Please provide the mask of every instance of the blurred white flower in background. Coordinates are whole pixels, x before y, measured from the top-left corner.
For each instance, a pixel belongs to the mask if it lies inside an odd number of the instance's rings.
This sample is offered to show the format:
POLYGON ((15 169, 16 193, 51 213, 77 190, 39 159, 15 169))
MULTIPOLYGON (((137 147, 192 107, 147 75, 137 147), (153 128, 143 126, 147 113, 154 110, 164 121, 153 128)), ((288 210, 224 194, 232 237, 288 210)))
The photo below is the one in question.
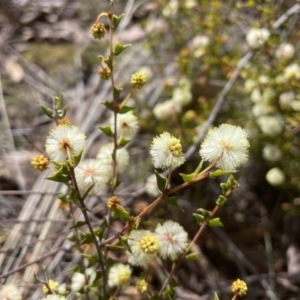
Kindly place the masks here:
POLYGON ((246 36, 246 39, 247 43, 251 48, 256 49, 263 45, 268 39, 270 37, 270 33, 268 29, 264 28, 258 29, 260 28, 251 28, 248 32, 246 36))
POLYGON ((285 180, 285 176, 283 172, 278 168, 276 167, 269 170, 266 175, 266 179, 271 185, 276 186, 281 185, 285 180))
POLYGON ((256 121, 260 128, 263 133, 269 136, 275 136, 281 132, 283 128, 283 126, 282 122, 280 118, 276 116, 260 116, 256 121))
POLYGON ((278 146, 270 144, 264 146, 263 151, 263 158, 269 161, 274 162, 279 160, 282 156, 282 154, 280 148, 278 146))
POLYGON ((275 54, 276 58, 281 59, 288 59, 293 57, 295 53, 295 49, 293 45, 288 43, 283 43, 279 45, 279 46, 276 50, 275 54))

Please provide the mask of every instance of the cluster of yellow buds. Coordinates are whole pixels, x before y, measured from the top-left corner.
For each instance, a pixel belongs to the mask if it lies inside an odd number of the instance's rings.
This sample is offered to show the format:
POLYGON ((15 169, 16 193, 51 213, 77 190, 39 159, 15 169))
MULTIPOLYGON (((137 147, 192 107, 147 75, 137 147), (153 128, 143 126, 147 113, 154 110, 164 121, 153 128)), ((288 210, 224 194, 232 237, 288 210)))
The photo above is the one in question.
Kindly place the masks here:
POLYGON ((236 295, 240 297, 245 296, 247 291, 247 284, 243 281, 239 279, 238 279, 232 283, 232 292, 236 295))
POLYGON ((93 24, 91 28, 91 33, 95 39, 101 39, 105 36, 106 30, 106 29, 104 25, 105 24, 99 23, 97 24, 93 24))
POLYGON ((37 170, 41 171, 45 171, 48 167, 49 163, 49 159, 45 156, 43 155, 39 155, 37 156, 33 159, 31 163, 33 167, 37 170))
POLYGON ((121 207, 121 201, 118 197, 114 196, 113 196, 111 197, 110 197, 107 203, 107 207, 113 211, 117 209, 119 207, 121 207))
POLYGON ((111 76, 111 70, 109 68, 105 67, 101 69, 99 69, 98 73, 99 77, 103 80, 108 80, 111 76))
POLYGON ((145 74, 141 72, 138 72, 134 74, 131 77, 131 82, 130 82, 132 86, 133 87, 139 89, 140 89, 146 84, 147 78, 145 74))

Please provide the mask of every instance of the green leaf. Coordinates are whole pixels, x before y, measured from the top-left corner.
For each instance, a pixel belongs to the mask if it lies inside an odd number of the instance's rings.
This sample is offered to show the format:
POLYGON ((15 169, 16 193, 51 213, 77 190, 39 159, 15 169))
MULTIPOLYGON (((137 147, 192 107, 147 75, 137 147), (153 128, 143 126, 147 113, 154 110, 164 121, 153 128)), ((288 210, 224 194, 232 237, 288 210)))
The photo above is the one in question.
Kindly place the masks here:
POLYGON ((57 111, 58 117, 59 119, 63 119, 65 116, 67 112, 67 106, 66 106, 62 109, 58 109, 57 111))
POLYGON ((222 170, 218 169, 220 170, 216 170, 210 173, 210 177, 218 177, 224 175, 231 174, 236 171, 234 170, 222 170))
POLYGON ((202 215, 194 213, 193 214, 193 215, 195 218, 198 225, 202 225, 205 221, 205 219, 202 215))
POLYGON ((159 174, 155 169, 155 173, 157 182, 158 189, 162 192, 164 191, 166 187, 167 179, 159 174))
POLYGON ((194 261, 198 260, 198 254, 196 253, 191 253, 185 256, 185 258, 189 261, 194 261))
POLYGON ((125 105, 121 107, 119 111, 120 114, 124 114, 128 112, 136 109, 136 107, 132 107, 126 106, 125 105))
POLYGON ((227 193, 229 189, 227 184, 225 183, 221 183, 220 186, 222 190, 222 194, 225 195, 227 194, 225 193, 227 193))
POLYGON ((191 181, 194 177, 195 174, 193 173, 189 174, 185 174, 181 173, 179 175, 183 178, 184 182, 191 182, 191 181))
POLYGON ((88 265, 87 268, 89 268, 95 266, 97 263, 98 265, 98 259, 97 257, 93 255, 89 255, 89 257, 86 257, 88 261, 88 265))
POLYGON ((118 26, 121 20, 124 16, 124 14, 122 14, 119 16, 113 15, 112 18, 112 25, 115 30, 118 26))
POLYGON ((40 104, 39 106, 40 106, 43 111, 49 118, 53 119, 54 117, 53 110, 45 106, 40 104))
POLYGON ((58 182, 68 182, 69 180, 69 171, 67 166, 66 163, 61 163, 61 164, 54 162, 52 162, 58 166, 60 166, 60 169, 54 174, 46 178, 46 179, 58 182))
POLYGON ((104 63, 108 64, 106 65, 111 69, 109 70, 113 70, 113 65, 112 61, 110 57, 105 58, 103 59, 104 63))
POLYGON ((208 226, 215 227, 223 227, 223 225, 221 221, 220 222, 220 218, 213 218, 215 219, 211 219, 208 224, 210 225, 208 226))
POLYGON ((60 107, 61 107, 64 95, 64 93, 63 93, 59 96, 54 97, 55 103, 55 107, 56 109, 60 109, 60 107))
POLYGON ((202 208, 198 208, 200 209, 197 209, 197 213, 198 211, 205 219, 205 220, 209 218, 211 214, 211 212, 202 208))
POLYGON ((75 164, 74 167, 75 167, 80 163, 82 156, 83 152, 83 148, 80 152, 74 155, 73 154, 74 164, 75 164))
POLYGON ((114 99, 119 99, 119 97, 121 93, 123 90, 123 88, 121 88, 113 87, 113 91, 114 99))
POLYGON ((51 176, 46 177, 46 179, 58 182, 60 182, 64 183, 69 181, 69 175, 67 174, 62 173, 59 171, 57 172, 51 176))
POLYGON ((114 53, 116 56, 123 52, 125 49, 131 46, 131 44, 122 45, 118 42, 116 42, 115 49, 114 48, 114 53))
POLYGON ((222 195, 220 195, 217 200, 216 203, 217 205, 221 207, 224 206, 227 201, 227 198, 222 195))
POLYGON ((122 148, 127 145, 130 141, 125 139, 122 137, 120 141, 118 141, 118 147, 121 148, 122 148))
POLYGON ((61 194, 63 195, 58 195, 57 198, 63 202, 65 203, 69 200, 68 199, 69 196, 65 194, 61 194))
POLYGON ((108 101, 103 101, 105 102, 101 102, 106 108, 112 111, 114 111, 114 108, 113 103, 112 103, 108 101))
POLYGON ((164 200, 168 205, 173 207, 181 211, 185 211, 178 205, 176 198, 173 196, 171 197, 169 197, 164 200))
POLYGON ((130 246, 129 246, 127 238, 122 238, 122 236, 119 240, 119 243, 130 253, 132 253, 130 246))
POLYGON ((94 232, 95 234, 99 239, 101 241, 103 237, 104 232, 100 227, 96 227, 98 228, 94 229, 94 232))
POLYGON ((96 127, 98 128, 105 134, 109 137, 113 137, 113 133, 110 126, 101 127, 103 126, 101 126, 96 127))
POLYGON ((83 245, 85 244, 89 244, 93 242, 94 242, 93 238, 91 234, 92 233, 88 233, 80 232, 80 237, 81 243, 79 244, 83 245))
POLYGON ((238 183, 235 179, 233 175, 229 176, 229 177, 227 181, 228 188, 231 189, 239 185, 238 184, 238 183))
POLYGON ((74 225, 70 227, 70 229, 79 228, 87 224, 86 223, 85 221, 77 221, 74 225))
POLYGON ((83 201, 89 194, 92 189, 95 185, 97 183, 94 183, 90 186, 89 187, 82 196, 83 201))
POLYGON ((219 298, 217 294, 215 292, 214 296, 214 300, 219 300, 219 298))
POLYGON ((115 219, 120 218, 126 222, 128 221, 130 216, 128 211, 127 211, 124 209, 120 207, 117 207, 117 208, 114 212, 113 218, 115 219))

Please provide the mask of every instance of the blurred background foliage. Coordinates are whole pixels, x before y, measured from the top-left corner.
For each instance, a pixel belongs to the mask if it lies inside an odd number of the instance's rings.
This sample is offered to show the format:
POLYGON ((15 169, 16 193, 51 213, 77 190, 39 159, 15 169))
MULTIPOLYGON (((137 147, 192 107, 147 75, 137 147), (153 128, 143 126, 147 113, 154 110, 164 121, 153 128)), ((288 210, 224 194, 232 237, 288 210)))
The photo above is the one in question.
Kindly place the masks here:
MULTIPOLYGON (((295 1, 274 1, 169 0, 115 1, 116 14, 130 12, 130 18, 124 28, 116 33, 116 39, 138 45, 130 62, 133 71, 142 70, 149 76, 149 85, 154 84, 160 91, 155 99, 150 100, 142 93, 134 94, 132 100, 137 105, 141 128, 136 140, 131 144, 132 162, 137 158, 135 170, 128 176, 141 183, 140 178, 146 179, 150 173, 151 166, 147 151, 152 137, 166 131, 180 137, 186 151, 193 144, 216 103, 218 97, 247 51, 254 51, 252 58, 241 72, 212 125, 227 123, 241 126, 248 132, 251 146, 250 161, 235 174, 241 186, 232 197, 220 215, 229 238, 251 262, 258 273, 265 273, 269 271, 266 247, 266 234, 270 234, 273 247, 273 264, 276 272, 287 271, 286 250, 292 243, 300 243, 300 207, 299 201, 300 179, 299 138, 300 118, 299 12, 292 15, 277 29, 272 29, 273 24, 294 5, 295 1), (257 49, 251 50, 246 41, 247 34, 251 28, 267 28, 270 37, 257 49), (275 175, 265 178, 269 171, 275 168, 275 175), (148 59, 137 59, 139 55, 148 59)), ((21 153, 18 161, 24 174, 28 174, 23 187, 15 180, 9 162, 11 152, 7 142, 7 123, 1 121, 1 190, 11 189, 11 185, 30 189, 37 175, 30 169, 29 162, 31 157, 41 150, 50 125, 39 109, 38 104, 52 105, 52 97, 64 91, 70 119, 77 106, 88 102, 103 86, 98 77, 99 60, 97 56, 106 52, 107 40, 93 41, 89 34, 89 29, 99 13, 109 9, 109 2, 92 0, 82 1, 25 1, 1 1, 0 6, 0 40, 1 78, 6 110, 15 146, 15 153, 21 153)), ((197 229, 191 215, 197 207, 212 208, 219 193, 219 180, 205 181, 178 195, 179 204, 185 209, 185 213, 174 211, 164 205, 154 213, 161 220, 170 212, 189 230, 191 237, 197 229)), ((222 274, 221 278, 233 278, 250 270, 242 271, 224 238, 210 230, 200 243, 211 264, 222 274)), ((191 173, 200 160, 196 152, 178 172, 191 173)), ((130 74, 127 69, 121 69, 118 79, 127 91, 130 74)), ((178 184, 181 179, 176 170, 172 184, 178 184)), ((144 194, 143 199, 150 200, 151 196, 144 194)), ((116 68, 122 63, 117 59, 116 68)), ((287 292, 279 299, 286 299, 287 292)), ((91 148, 90 157, 95 151, 91 148)))

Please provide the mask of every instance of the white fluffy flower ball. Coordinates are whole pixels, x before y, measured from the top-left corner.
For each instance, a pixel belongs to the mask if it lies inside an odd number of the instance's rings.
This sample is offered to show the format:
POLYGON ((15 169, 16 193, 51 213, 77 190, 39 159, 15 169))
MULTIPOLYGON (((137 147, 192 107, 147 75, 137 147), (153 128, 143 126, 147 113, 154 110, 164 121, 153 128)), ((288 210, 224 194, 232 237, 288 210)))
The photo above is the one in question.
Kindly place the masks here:
POLYGON ((150 147, 150 154, 152 157, 152 161, 155 168, 162 168, 177 167, 183 164, 186 161, 182 152, 182 146, 179 139, 176 138, 168 132, 164 132, 163 134, 154 138, 150 147))
POLYGON ((131 276, 132 271, 130 267, 130 266, 122 264, 118 264, 111 267, 108 274, 108 283, 109 287, 119 286, 122 285, 126 285, 129 283, 131 276))
POLYGON ((201 146, 199 153, 203 160, 212 163, 217 161, 216 167, 220 168, 224 170, 233 170, 248 160, 248 150, 249 146, 248 137, 247 133, 240 127, 227 124, 223 124, 216 128, 210 129, 205 137, 204 141, 201 146))

